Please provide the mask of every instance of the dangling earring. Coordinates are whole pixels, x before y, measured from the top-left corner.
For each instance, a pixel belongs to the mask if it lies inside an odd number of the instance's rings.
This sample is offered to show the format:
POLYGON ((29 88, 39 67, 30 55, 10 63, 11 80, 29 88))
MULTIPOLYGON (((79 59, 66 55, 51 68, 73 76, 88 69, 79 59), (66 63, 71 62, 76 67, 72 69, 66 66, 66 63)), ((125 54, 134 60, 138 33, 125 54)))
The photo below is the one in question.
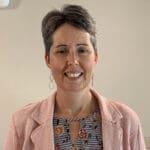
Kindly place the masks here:
POLYGON ((50 71, 49 82, 49 88, 52 89, 54 88, 54 81, 52 73, 50 71))
POLYGON ((92 74, 92 88, 94 85, 94 74, 92 74))

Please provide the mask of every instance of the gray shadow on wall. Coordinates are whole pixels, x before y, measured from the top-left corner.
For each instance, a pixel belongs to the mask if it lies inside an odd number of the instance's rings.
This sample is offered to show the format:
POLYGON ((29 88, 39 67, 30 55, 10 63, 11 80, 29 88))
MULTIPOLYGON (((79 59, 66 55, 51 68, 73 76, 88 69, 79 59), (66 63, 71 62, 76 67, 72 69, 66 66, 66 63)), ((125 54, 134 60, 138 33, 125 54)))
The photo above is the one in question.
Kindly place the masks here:
POLYGON ((18 8, 21 2, 21 0, 10 0, 10 4, 8 8, 13 9, 14 9, 18 8))

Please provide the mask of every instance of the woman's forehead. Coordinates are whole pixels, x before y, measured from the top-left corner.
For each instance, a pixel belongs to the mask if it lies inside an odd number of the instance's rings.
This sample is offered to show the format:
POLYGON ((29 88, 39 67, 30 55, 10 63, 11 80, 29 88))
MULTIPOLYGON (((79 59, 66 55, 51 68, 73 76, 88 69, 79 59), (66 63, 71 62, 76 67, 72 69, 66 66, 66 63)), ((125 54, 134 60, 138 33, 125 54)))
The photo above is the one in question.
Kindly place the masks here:
POLYGON ((57 44, 55 45, 62 44, 66 45, 71 44, 88 44, 90 41, 90 34, 87 32, 83 30, 77 28, 73 26, 66 24, 63 25, 56 30, 53 35, 53 44, 57 44))

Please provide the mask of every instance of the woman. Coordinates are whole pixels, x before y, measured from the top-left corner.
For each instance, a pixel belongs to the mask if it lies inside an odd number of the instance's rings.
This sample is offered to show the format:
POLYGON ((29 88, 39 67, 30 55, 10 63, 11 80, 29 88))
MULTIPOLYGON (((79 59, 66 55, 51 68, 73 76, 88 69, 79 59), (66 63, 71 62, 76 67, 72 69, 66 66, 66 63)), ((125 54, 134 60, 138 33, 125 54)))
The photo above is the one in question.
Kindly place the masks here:
POLYGON ((56 91, 47 99, 27 106, 13 114, 11 125, 6 144, 5 145, 5 150, 74 150, 81 150, 85 149, 94 150, 146 150, 138 116, 128 107, 120 103, 109 100, 102 96, 96 91, 90 87, 93 74, 93 70, 98 60, 98 54, 96 46, 95 27, 94 21, 87 11, 80 6, 74 5, 67 5, 61 10, 63 11, 54 10, 48 13, 44 18, 42 24, 42 31, 45 47, 45 60, 48 67, 51 71, 57 86, 56 91))

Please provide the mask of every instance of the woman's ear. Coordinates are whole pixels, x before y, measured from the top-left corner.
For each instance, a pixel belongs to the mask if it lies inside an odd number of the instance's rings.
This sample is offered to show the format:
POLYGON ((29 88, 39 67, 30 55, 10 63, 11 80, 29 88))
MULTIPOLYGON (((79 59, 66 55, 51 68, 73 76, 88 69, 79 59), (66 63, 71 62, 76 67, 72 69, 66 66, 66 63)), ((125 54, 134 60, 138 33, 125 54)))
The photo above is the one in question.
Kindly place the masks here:
POLYGON ((95 62, 97 63, 99 59, 99 55, 96 49, 95 54, 95 62))
POLYGON ((46 65, 49 66, 47 67, 51 69, 50 58, 48 55, 45 55, 45 59, 46 65))

